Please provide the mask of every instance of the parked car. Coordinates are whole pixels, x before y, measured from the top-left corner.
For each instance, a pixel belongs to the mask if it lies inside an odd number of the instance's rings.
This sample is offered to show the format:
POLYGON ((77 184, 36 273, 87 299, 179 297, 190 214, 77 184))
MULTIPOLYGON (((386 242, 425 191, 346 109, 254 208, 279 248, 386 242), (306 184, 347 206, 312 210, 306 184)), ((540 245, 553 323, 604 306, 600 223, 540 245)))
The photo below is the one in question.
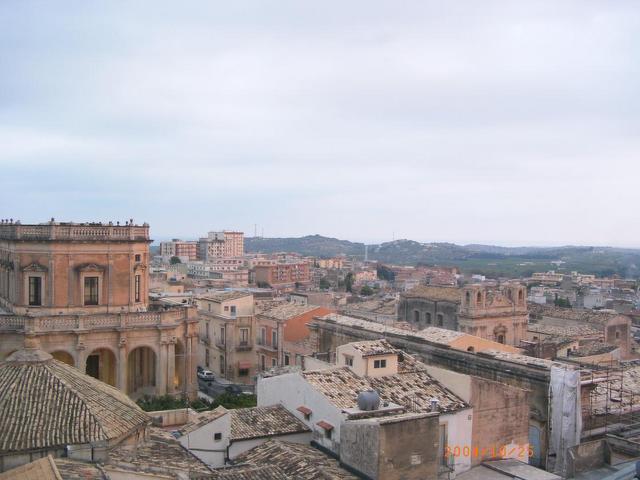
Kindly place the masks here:
POLYGON ((214 381, 215 379, 214 373, 209 370, 205 370, 203 369, 197 372, 197 377, 201 380, 209 382, 214 381))
POLYGON ((249 395, 252 393, 250 392, 244 391, 240 386, 236 385, 230 385, 225 388, 225 392, 229 394, 236 395, 242 395, 244 394, 249 395))

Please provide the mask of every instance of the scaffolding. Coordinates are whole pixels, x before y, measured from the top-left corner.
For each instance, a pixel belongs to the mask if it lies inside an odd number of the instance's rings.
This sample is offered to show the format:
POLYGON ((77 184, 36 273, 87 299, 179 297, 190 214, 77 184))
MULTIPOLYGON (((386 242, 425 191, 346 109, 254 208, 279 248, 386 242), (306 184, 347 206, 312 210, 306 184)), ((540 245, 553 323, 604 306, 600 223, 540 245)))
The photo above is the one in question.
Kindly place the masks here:
POLYGON ((633 424, 640 422, 640 361, 635 360, 613 365, 589 365, 589 370, 581 370, 583 433, 583 438, 594 437, 612 433, 633 424))

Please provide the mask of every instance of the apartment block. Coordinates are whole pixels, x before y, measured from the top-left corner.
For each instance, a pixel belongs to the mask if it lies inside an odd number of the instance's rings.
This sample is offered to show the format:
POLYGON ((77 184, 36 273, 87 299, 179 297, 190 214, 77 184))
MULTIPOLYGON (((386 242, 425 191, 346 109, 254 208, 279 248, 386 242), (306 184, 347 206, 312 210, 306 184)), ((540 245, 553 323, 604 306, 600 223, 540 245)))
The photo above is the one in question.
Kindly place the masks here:
POLYGON ((244 232, 230 231, 225 231, 218 232, 209 232, 207 236, 198 240, 198 259, 207 262, 214 258, 227 257, 242 257, 244 254, 244 232))

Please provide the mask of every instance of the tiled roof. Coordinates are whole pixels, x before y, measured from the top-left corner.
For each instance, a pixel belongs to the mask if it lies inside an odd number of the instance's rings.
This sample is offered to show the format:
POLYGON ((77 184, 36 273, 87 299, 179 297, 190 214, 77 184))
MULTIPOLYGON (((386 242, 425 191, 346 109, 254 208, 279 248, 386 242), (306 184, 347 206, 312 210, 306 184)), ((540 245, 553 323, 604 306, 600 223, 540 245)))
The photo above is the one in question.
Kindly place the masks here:
POLYGON ((387 326, 379 323, 343 315, 337 314, 329 314, 318 318, 323 320, 342 325, 349 326, 383 334, 393 334, 410 337, 418 337, 436 343, 444 345, 449 345, 452 341, 468 335, 464 333, 437 327, 428 327, 422 330, 415 332, 400 328, 387 326))
POLYGON ((580 321, 596 324, 604 325, 613 318, 624 316, 615 312, 605 312, 586 309, 563 308, 552 306, 547 306, 533 303, 529 305, 529 312, 532 317, 548 317, 560 319, 580 321))
POLYGON ((306 425, 289 412, 281 405, 273 405, 269 406, 238 409, 230 410, 231 418, 231 440, 235 441, 270 436, 297 433, 302 433, 310 431, 306 425))
POLYGON ((587 324, 576 324, 574 323, 562 325, 555 325, 547 323, 543 320, 535 323, 530 322, 527 327, 530 332, 556 336, 569 337, 597 335, 602 335, 601 331, 592 327, 587 324))
POLYGON ((299 305, 291 303, 284 303, 269 309, 260 311, 259 315, 265 317, 272 318, 278 320, 286 320, 303 315, 319 308, 318 306, 299 305))
POLYGON ((150 417, 122 392, 38 350, 29 349, 16 352, 0 365, 0 433, 0 449, 2 453, 94 442, 119 438, 131 434, 150 423, 150 417))
POLYGON ((361 353, 364 356, 382 355, 396 352, 395 348, 385 340, 373 340, 371 341, 353 342, 349 344, 351 346, 357 351, 361 353))
POLYGON ((96 464, 84 462, 76 460, 72 460, 61 458, 56 458, 55 461, 56 466, 63 480, 109 480, 107 474, 96 464))
POLYGON ((186 424, 176 432, 181 436, 184 436, 221 417, 229 411, 222 406, 220 406, 215 409, 199 413, 196 420, 186 424))
MULTIPOLYGON (((360 377, 348 367, 339 367, 322 370, 308 371, 302 374, 308 382, 338 408, 345 410, 357 407, 357 396, 361 391, 376 390, 383 401, 394 403, 405 407, 411 412, 431 412, 431 399, 435 398, 439 400, 440 411, 445 413, 469 407, 465 402, 434 379, 424 370, 418 370, 379 377, 360 377)), ((413 359, 405 353, 405 358, 413 359)))
POLYGON ((217 302, 223 302, 237 299, 252 295, 253 294, 249 292, 239 291, 225 291, 227 292, 209 293, 200 297, 204 300, 209 300, 217 302))
POLYGON ((490 350, 485 350, 479 353, 479 355, 488 356, 501 360, 524 365, 539 367, 550 370, 552 365, 559 364, 559 362, 538 358, 520 354, 488 349, 490 350))
POLYGON ((133 471, 163 474, 175 478, 189 474, 209 474, 211 469, 188 451, 168 432, 159 428, 151 427, 148 440, 135 448, 125 445, 111 450, 109 454, 109 466, 116 468, 126 468, 133 471))
POLYGON ((290 480, 293 478, 286 475, 279 467, 272 465, 261 465, 257 466, 252 464, 244 464, 229 466, 213 470, 214 474, 201 477, 192 477, 192 480, 202 479, 221 480, 290 480))
POLYGON ((236 457, 235 461, 254 464, 258 466, 265 465, 277 466, 285 475, 287 479, 306 480, 357 480, 354 476, 339 466, 339 462, 308 445, 270 440, 236 457))
POLYGON ((417 297, 437 301, 445 301, 453 303, 461 303, 462 294, 460 289, 456 287, 440 286, 433 286, 419 285, 400 295, 404 297, 417 297))
POLYGON ((0 473, 0 480, 13 480, 17 479, 24 480, 64 480, 60 475, 52 457, 49 455, 32 462, 12 469, 3 473, 0 473))

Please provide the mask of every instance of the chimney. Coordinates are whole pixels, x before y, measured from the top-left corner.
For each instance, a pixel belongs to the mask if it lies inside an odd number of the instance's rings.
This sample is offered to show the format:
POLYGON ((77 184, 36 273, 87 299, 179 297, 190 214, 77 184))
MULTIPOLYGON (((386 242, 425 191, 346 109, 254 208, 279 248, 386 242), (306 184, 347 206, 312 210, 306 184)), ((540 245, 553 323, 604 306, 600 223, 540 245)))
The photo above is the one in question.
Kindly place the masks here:
POLYGON ((436 398, 431 398, 430 401, 430 409, 432 412, 436 412, 439 411, 439 400, 436 398))

